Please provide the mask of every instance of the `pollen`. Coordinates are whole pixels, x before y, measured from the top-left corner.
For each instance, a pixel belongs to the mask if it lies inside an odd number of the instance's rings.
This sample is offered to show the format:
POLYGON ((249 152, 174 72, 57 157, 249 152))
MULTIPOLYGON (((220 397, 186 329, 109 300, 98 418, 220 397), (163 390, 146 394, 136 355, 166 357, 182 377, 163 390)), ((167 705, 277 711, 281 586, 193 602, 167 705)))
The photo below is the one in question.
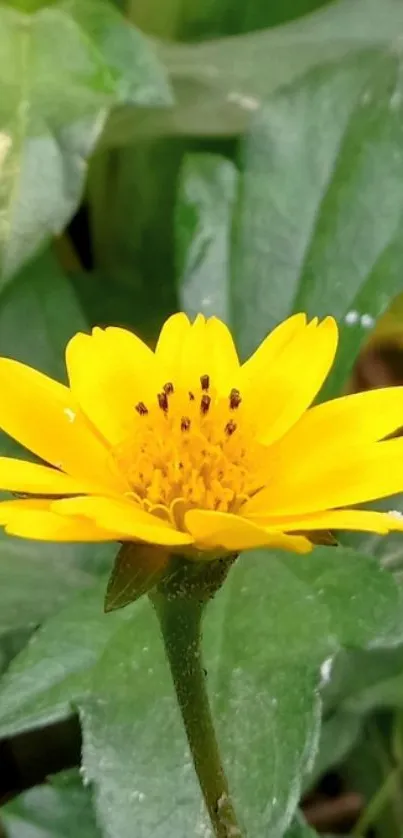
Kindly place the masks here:
POLYGON ((242 399, 241 400, 241 395, 238 389, 234 388, 233 388, 230 393, 229 399, 230 407, 233 410, 237 409, 241 403, 242 399))
POLYGON ((168 411, 169 404, 168 399, 168 397, 165 391, 157 394, 157 396, 158 404, 161 410, 165 413, 168 411))
POLYGON ((200 402, 200 409, 201 413, 205 415, 209 410, 211 402, 211 397, 207 395, 203 395, 200 402))
POLYGON ((179 527, 187 510, 200 507, 211 510, 236 512, 245 501, 260 487, 256 477, 261 465, 261 447, 251 443, 252 436, 250 428, 239 412, 242 399, 239 391, 233 387, 226 396, 218 396, 209 375, 205 374, 191 391, 183 391, 172 382, 167 383, 156 396, 153 405, 148 408, 142 400, 137 403, 132 435, 115 448, 114 456, 120 470, 125 473, 135 499, 148 511, 155 511, 179 527), (232 415, 237 408, 239 421, 235 422, 232 415))

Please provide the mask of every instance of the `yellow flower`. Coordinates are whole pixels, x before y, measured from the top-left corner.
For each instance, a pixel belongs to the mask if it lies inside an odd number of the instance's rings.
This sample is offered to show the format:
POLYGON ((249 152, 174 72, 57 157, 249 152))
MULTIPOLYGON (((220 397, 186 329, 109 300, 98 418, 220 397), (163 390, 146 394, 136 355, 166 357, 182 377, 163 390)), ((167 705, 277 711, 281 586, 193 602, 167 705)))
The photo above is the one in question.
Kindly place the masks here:
POLYGON ((134 334, 119 328, 94 329, 91 336, 79 333, 68 344, 66 358, 70 387, 65 386, 24 365, 6 358, 0 359, 0 427, 49 465, 0 457, 0 489, 35 496, 0 503, 0 522, 9 534, 44 540, 71 541, 139 541, 167 547, 191 555, 195 550, 216 553, 265 546, 307 552, 312 546, 305 534, 318 530, 362 530, 383 533, 403 527, 398 515, 348 507, 398 492, 403 489, 403 438, 381 441, 403 423, 403 387, 396 387, 347 396, 310 408, 333 362, 337 343, 337 327, 333 318, 307 323, 304 314, 294 315, 275 329, 246 363, 240 365, 230 332, 220 320, 199 315, 192 325, 184 314, 176 314, 164 324, 154 353, 134 334))

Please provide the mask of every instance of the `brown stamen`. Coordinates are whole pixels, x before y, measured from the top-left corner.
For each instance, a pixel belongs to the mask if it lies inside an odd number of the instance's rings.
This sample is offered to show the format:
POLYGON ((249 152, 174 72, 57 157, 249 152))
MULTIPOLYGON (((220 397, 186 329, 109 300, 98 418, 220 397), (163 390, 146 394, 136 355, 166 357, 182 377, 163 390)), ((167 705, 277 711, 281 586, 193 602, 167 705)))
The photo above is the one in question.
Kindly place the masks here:
POLYGON ((195 398, 194 394, 190 391, 189 392, 189 400, 194 402, 195 398))
POLYGON ((189 417, 182 417, 181 422, 181 430, 184 431, 189 431, 191 425, 191 421, 189 417))
POLYGON ((140 402, 135 406, 135 410, 139 413, 139 415, 143 416, 148 414, 148 410, 144 402, 140 402))
POLYGON ((200 410, 203 415, 207 414, 208 411, 210 406, 211 400, 210 396, 206 395, 203 395, 200 402, 200 410))
POLYGON ((174 393, 174 386, 172 382, 167 382, 169 383, 164 384, 163 389, 164 393, 168 396, 174 393))
POLYGON ((165 392, 163 392, 158 394, 157 399, 158 397, 158 403, 160 408, 163 412, 167 412, 168 410, 168 398, 165 392))
POLYGON ((229 400, 231 409, 235 409, 238 408, 242 400, 239 390, 235 388, 233 388, 230 393, 229 400))
POLYGON ((206 391, 209 389, 210 383, 210 379, 209 375, 206 374, 201 376, 200 381, 202 390, 206 391))
POLYGON ((235 431, 237 427, 236 423, 232 420, 230 420, 225 427, 225 433, 229 436, 231 436, 235 431))

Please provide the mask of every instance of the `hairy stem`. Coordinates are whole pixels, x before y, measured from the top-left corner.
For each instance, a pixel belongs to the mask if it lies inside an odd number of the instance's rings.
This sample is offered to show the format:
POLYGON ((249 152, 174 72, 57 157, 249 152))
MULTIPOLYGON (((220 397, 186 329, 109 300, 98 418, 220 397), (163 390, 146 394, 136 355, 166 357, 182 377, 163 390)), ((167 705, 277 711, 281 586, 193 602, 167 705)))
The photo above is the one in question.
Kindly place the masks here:
POLYGON ((175 689, 196 771, 216 838, 241 838, 242 833, 238 825, 235 812, 229 795, 228 784, 222 764, 215 733, 205 681, 205 676, 201 656, 201 621, 204 603, 193 597, 165 595, 157 592, 153 597, 153 603, 158 615, 175 689))

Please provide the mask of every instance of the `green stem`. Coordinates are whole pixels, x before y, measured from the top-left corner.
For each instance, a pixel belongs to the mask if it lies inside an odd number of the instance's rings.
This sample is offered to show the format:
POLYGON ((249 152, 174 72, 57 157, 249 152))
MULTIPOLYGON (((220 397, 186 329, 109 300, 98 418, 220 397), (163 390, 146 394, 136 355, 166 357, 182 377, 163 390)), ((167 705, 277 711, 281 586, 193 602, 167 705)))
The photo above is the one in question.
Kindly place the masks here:
POLYGON ((175 689, 196 771, 216 838, 241 838, 241 833, 230 796, 227 781, 221 760, 213 724, 205 681, 205 674, 201 658, 201 620, 204 603, 195 598, 177 595, 170 596, 160 592, 153 595, 153 603, 158 615, 175 689))

